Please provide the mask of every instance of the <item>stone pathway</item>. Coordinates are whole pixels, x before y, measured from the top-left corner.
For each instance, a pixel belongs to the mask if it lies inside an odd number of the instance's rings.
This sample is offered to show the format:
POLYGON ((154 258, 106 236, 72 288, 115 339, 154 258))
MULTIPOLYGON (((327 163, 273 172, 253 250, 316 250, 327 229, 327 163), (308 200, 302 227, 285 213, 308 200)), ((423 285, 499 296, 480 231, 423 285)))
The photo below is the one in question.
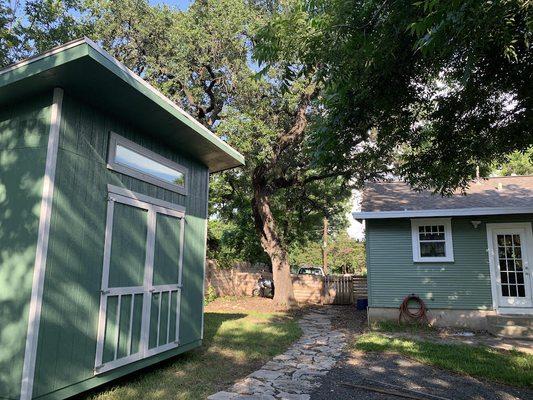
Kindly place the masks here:
POLYGON ((309 400, 311 393, 320 387, 322 378, 330 371, 339 358, 346 343, 345 334, 332 328, 332 320, 339 310, 333 307, 323 307, 319 309, 313 310, 303 316, 299 322, 303 333, 300 339, 296 342, 284 353, 275 357, 261 368, 236 383, 226 391, 222 391, 209 396, 207 400, 243 400, 247 399, 266 400, 278 399, 293 400, 309 400))

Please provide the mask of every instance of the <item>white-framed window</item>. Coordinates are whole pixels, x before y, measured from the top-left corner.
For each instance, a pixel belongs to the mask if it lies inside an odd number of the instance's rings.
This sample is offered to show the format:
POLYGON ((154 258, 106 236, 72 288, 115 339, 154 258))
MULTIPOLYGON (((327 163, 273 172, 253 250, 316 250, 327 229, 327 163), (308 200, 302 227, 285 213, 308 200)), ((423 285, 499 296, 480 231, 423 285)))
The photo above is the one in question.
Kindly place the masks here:
POLYGON ((110 135, 107 165, 109 169, 122 173, 181 194, 187 194, 187 178, 188 172, 186 168, 123 137, 111 131, 110 135))
POLYGON ((413 258, 414 262, 454 262, 451 222, 451 218, 432 218, 428 219, 411 219, 412 236, 413 258))

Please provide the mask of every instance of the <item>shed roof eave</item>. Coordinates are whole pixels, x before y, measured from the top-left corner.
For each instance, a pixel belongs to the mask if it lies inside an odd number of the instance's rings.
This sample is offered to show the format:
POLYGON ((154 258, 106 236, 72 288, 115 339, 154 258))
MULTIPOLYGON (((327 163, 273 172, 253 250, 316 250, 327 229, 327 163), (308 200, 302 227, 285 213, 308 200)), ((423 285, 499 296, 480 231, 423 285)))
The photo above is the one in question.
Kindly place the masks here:
POLYGON ((416 210, 381 211, 367 212, 353 212, 352 215, 356 220, 383 219, 406 218, 429 217, 443 217, 466 216, 500 215, 519 214, 533 214, 533 206, 531 207, 508 207, 474 208, 440 209, 416 210))
MULTIPOLYGON (((116 83, 128 88, 129 93, 139 99, 138 104, 146 104, 150 103, 159 110, 159 114, 167 116, 163 118, 166 122, 167 140, 172 140, 168 122, 174 120, 183 127, 181 133, 186 134, 185 144, 189 146, 189 152, 205 163, 212 173, 244 165, 244 157, 238 152, 157 90, 118 61, 88 38, 82 38, 62 45, 42 54, 9 66, 0 71, 0 93, 5 87, 4 94, 0 95, 0 100, 13 96, 16 91, 10 90, 14 87, 19 87, 19 94, 30 93, 32 86, 28 84, 25 88, 22 82, 27 78, 32 78, 32 83, 39 79, 45 85, 56 84, 60 86, 66 80, 74 81, 60 68, 70 68, 70 71, 81 66, 78 62, 93 63, 106 72, 109 80, 113 79, 116 83), (72 67, 66 65, 72 62, 72 67)), ((85 76, 80 76, 79 81, 86 81, 85 86, 95 85, 92 81, 85 76)), ((174 133, 180 130, 176 126, 174 133)), ((76 82, 78 88, 82 83, 76 82)), ((165 124, 164 120, 161 125, 165 124)))

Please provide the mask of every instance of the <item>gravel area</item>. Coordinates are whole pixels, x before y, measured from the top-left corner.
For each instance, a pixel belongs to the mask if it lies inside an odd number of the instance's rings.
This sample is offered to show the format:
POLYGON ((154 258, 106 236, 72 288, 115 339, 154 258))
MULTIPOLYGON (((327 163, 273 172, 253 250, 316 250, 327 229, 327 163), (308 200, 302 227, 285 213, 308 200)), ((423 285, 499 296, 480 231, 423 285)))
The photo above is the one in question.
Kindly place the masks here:
MULTIPOLYGON (((371 400, 400 399, 402 398, 389 394, 380 393, 361 388, 344 386, 343 383, 405 393, 417 399, 438 400, 533 400, 533 390, 515 388, 497 384, 493 384, 443 370, 417 362, 400 355, 389 353, 366 353, 358 351, 346 350, 342 357, 332 369, 322 380, 322 385, 311 394, 311 400, 340 400, 349 399, 358 400, 367 399, 371 400), (418 394, 413 392, 403 391, 398 388, 403 388, 422 393, 418 394)), ((350 342, 355 337, 366 330, 366 313, 346 309, 341 319, 334 320, 335 327, 348 335, 350 342)))
POLYGON ((360 388, 343 386, 342 383, 347 383, 389 390, 399 390, 394 386, 429 394, 429 396, 420 394, 410 393, 414 398, 433 400, 440 398, 454 400, 513 400, 517 399, 526 400, 533 400, 533 391, 525 389, 520 389, 478 381, 473 378, 458 375, 422 364, 394 354, 380 353, 351 353, 343 358, 328 374, 323 380, 321 387, 311 395, 311 400, 329 400, 360 399, 379 400, 401 398, 390 394, 383 394, 360 388))

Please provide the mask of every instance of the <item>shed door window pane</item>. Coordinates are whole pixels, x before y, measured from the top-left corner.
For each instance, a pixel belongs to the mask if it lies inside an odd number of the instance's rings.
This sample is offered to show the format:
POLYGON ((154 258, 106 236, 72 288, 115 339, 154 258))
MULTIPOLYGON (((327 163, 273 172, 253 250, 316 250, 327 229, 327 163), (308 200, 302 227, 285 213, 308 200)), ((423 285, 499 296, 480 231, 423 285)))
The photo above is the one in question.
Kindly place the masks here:
POLYGON ((419 230, 420 256, 423 257, 446 257, 446 248, 445 225, 428 225, 426 226, 419 226, 419 230))
POLYGON ((180 186, 185 186, 185 178, 183 173, 160 163, 119 144, 116 145, 115 162, 124 166, 128 167, 166 182, 180 186))

